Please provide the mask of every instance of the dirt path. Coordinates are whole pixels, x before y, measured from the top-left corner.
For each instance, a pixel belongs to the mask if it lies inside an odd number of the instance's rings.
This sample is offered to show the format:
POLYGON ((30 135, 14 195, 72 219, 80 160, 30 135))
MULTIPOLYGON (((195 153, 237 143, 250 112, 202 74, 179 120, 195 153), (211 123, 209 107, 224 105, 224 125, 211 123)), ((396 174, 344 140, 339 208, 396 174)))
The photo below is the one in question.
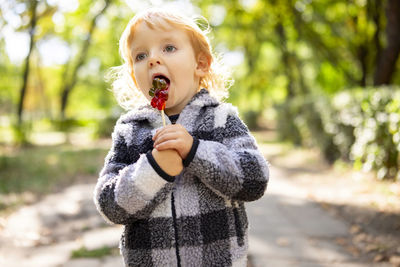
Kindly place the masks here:
MULTIPOLYGON (((324 239, 329 243, 330 249, 314 250, 310 265, 295 264, 295 266, 345 266, 400 266, 400 183, 377 181, 372 174, 352 170, 346 166, 329 166, 322 159, 318 151, 307 149, 294 149, 281 143, 269 142, 276 138, 264 133, 258 133, 257 139, 268 142, 260 145, 264 155, 271 163, 271 182, 265 198, 260 201, 249 205, 261 206, 266 210, 278 210, 273 214, 264 216, 264 225, 268 224, 272 215, 281 214, 284 220, 291 221, 286 226, 292 230, 296 229, 319 247, 323 248, 324 244, 318 241, 324 239), (318 265, 313 260, 321 256, 327 259, 317 259, 318 265)), ((285 245, 294 244, 286 234, 283 239, 278 237, 270 240, 269 244, 285 245)), ((253 212, 250 219, 258 217, 253 212)), ((312 250, 312 245, 304 245, 312 250)), ((276 226, 281 227, 281 223, 276 226)))
POLYGON ((122 261, 115 251, 104 257, 98 258, 81 258, 71 260, 71 253, 82 248, 86 250, 94 250, 106 247, 117 248, 121 227, 107 225, 97 212, 93 203, 92 196, 94 184, 83 184, 69 187, 61 193, 49 195, 39 202, 33 205, 23 207, 8 217, 0 234, 0 266, 9 267, 13 266, 17 267, 32 266, 38 267, 71 266, 82 266, 111 267, 122 266, 122 261))
POLYGON ((355 247, 347 244, 352 242, 349 235, 351 224, 330 214, 316 202, 308 198, 307 191, 288 179, 285 172, 278 168, 270 167, 274 178, 270 183, 268 193, 260 200, 247 205, 250 224, 250 254, 254 267, 285 266, 315 267, 330 266, 345 266, 350 267, 373 266, 392 266, 387 263, 372 263, 369 259, 354 252, 355 247))

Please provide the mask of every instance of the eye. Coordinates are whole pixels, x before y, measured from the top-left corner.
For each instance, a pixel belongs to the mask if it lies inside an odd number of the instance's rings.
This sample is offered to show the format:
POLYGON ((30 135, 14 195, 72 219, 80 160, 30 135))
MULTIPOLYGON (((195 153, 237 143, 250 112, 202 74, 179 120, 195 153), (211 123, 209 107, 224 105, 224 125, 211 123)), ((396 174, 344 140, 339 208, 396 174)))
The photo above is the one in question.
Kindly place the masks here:
POLYGON ((135 59, 136 61, 140 61, 144 59, 145 59, 146 55, 145 53, 140 53, 136 55, 135 59))
POLYGON ((165 52, 174 52, 176 49, 176 47, 172 45, 167 45, 164 49, 165 52))

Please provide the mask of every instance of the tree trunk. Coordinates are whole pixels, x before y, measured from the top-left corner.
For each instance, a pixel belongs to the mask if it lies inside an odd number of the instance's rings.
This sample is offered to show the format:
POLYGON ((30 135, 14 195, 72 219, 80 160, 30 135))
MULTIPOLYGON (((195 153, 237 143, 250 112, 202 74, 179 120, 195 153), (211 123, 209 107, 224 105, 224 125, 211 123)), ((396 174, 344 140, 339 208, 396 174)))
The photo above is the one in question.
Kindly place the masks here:
MULTIPOLYGON (((305 81, 303 74, 303 69, 302 64, 303 66, 302 60, 296 55, 294 55, 294 63, 297 74, 300 92, 301 94, 305 95, 309 93, 309 89, 305 81)), ((300 43, 304 38, 303 35, 303 22, 299 14, 295 8, 290 9, 293 13, 295 17, 294 22, 294 26, 296 30, 298 35, 297 36, 296 41, 300 43)), ((289 3, 293 6, 294 6, 291 2, 289 3)))
MULTIPOLYGON (((70 93, 74 87, 77 81, 77 75, 79 70, 85 62, 87 57, 87 53, 91 42, 92 35, 96 27, 96 22, 97 18, 103 14, 109 6, 112 0, 106 0, 105 5, 93 18, 85 41, 84 42, 78 55, 78 60, 77 64, 73 68, 72 73, 70 77, 64 77, 66 79, 61 91, 61 119, 64 120, 65 118, 65 111, 67 106, 70 93)), ((64 73, 69 73, 67 69, 64 73)))
POLYGON ((287 39, 284 28, 281 22, 280 22, 277 24, 275 29, 279 37, 281 45, 280 46, 282 55, 282 59, 284 67, 284 72, 288 79, 288 88, 287 86, 288 94, 288 99, 294 98, 295 94, 294 81, 294 77, 290 60, 291 55, 290 54, 287 47, 287 39))
POLYGON ((397 60, 399 56, 400 50, 400 0, 388 0, 386 8, 387 19, 386 34, 387 42, 387 46, 381 53, 376 69, 374 80, 374 85, 390 84, 395 70, 397 60))
POLYGON ((374 65, 376 65, 379 61, 379 59, 381 55, 381 44, 380 40, 381 28, 381 19, 382 5, 382 1, 380 0, 376 0, 374 1, 369 1, 370 5, 370 9, 369 13, 371 14, 372 19, 374 22, 376 29, 373 37, 373 41, 375 48, 375 58, 374 65))
POLYGON ((37 1, 32 1, 31 10, 31 17, 29 34, 30 36, 30 42, 28 54, 26 58, 24 67, 23 76, 23 82, 22 86, 20 90, 20 94, 17 113, 18 119, 18 126, 21 126, 22 122, 23 109, 26 92, 28 84, 30 67, 30 60, 34 45, 34 36, 37 22, 37 18, 36 11, 37 1))
POLYGON ((368 64, 367 60, 368 54, 368 48, 367 44, 361 44, 357 49, 357 54, 359 62, 361 66, 362 77, 359 83, 361 87, 365 87, 367 82, 368 68, 368 64))

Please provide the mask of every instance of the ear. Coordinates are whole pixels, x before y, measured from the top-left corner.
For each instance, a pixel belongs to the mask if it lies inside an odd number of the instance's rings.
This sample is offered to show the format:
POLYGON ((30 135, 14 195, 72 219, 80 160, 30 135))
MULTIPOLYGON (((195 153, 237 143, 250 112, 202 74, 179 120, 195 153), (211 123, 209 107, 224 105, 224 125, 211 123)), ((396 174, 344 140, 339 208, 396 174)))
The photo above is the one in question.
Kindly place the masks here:
POLYGON ((211 63, 211 58, 209 58, 206 54, 201 52, 201 53, 198 54, 197 59, 197 66, 195 72, 195 74, 199 77, 204 77, 209 71, 209 70, 211 63))

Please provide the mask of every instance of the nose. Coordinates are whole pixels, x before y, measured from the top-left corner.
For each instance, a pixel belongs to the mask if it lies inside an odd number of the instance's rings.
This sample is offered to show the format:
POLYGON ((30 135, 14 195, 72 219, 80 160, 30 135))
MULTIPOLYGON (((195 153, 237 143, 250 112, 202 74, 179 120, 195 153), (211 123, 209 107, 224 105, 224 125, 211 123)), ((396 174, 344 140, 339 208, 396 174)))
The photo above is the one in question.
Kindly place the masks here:
POLYGON ((149 66, 152 67, 156 65, 160 65, 161 63, 161 62, 158 56, 154 55, 152 55, 149 60, 149 66))

